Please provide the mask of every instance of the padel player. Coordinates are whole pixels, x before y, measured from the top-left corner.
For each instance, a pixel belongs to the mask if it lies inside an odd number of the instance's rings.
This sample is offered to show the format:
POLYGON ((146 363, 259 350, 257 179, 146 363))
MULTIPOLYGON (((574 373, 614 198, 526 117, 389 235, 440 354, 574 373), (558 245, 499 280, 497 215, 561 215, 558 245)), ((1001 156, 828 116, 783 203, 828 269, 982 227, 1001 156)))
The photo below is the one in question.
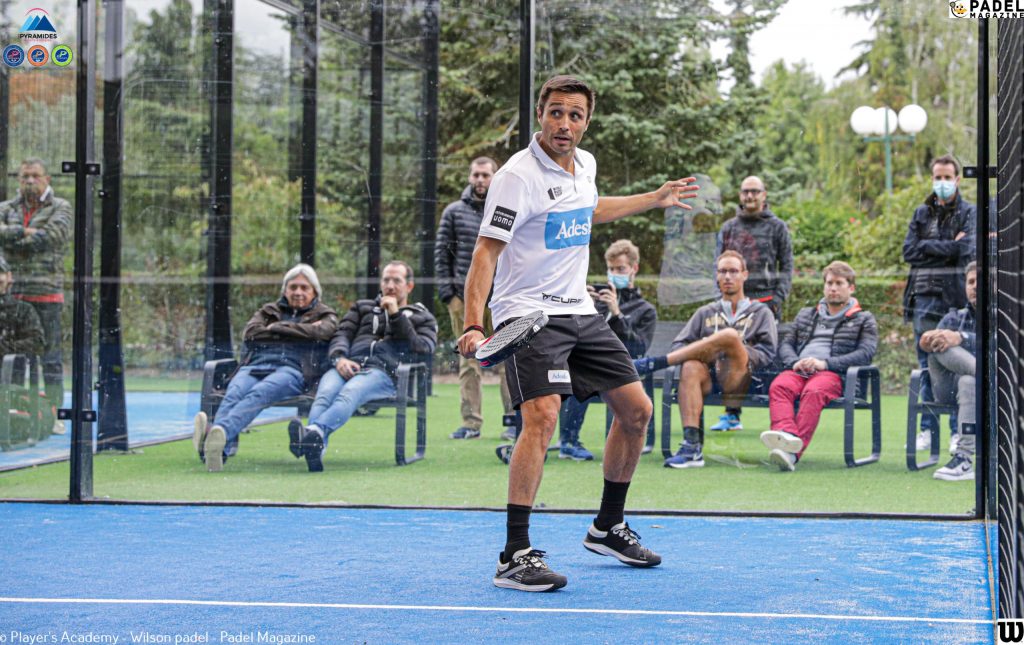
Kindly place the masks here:
POLYGON ((582 81, 569 76, 554 76, 542 86, 536 110, 541 129, 526 149, 517 153, 496 173, 486 200, 483 218, 466 284, 465 330, 459 341, 459 352, 470 357, 483 339, 483 309, 493 283, 494 290, 490 305, 496 326, 539 309, 550 317, 547 327, 506 362, 506 377, 514 406, 521 409, 524 424, 510 463, 507 514, 507 539, 493 582, 496 586, 527 591, 548 591, 564 587, 567 579, 546 566, 544 552, 533 548, 529 536, 530 514, 542 476, 545 453, 553 435, 562 399, 574 394, 581 401, 599 392, 616 416, 605 444, 603 466, 605 483, 599 513, 584 538, 584 546, 595 553, 612 556, 631 566, 644 567, 659 565, 662 558, 640 544, 639 537, 624 520, 625 497, 643 446, 652 407, 626 349, 596 310, 586 288, 591 226, 655 208, 684 207, 680 199, 693 197, 697 190, 693 177, 667 182, 654 192, 621 197, 598 197, 595 157, 577 147, 589 125, 595 102, 594 92, 582 81))

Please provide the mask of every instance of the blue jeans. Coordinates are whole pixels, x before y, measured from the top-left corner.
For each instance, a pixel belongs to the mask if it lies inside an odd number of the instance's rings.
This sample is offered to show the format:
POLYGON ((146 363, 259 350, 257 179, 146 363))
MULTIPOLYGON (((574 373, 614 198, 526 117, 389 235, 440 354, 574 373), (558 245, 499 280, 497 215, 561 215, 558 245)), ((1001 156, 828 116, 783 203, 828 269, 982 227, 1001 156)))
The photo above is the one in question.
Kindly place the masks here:
POLYGON ((309 426, 315 425, 323 431, 325 445, 330 434, 345 424, 358 408, 369 401, 397 396, 394 381, 384 370, 377 368, 370 368, 359 372, 347 381, 334 369, 327 371, 320 380, 315 399, 309 414, 309 426))
POLYGON ((237 439, 242 430, 250 424, 262 410, 279 401, 301 394, 304 388, 304 380, 301 372, 293 367, 284 366, 275 368, 273 372, 261 378, 252 374, 252 370, 271 369, 264 366, 243 366, 229 382, 226 394, 211 425, 221 426, 225 431, 228 444, 225 449, 226 454, 233 455, 237 449, 237 439))

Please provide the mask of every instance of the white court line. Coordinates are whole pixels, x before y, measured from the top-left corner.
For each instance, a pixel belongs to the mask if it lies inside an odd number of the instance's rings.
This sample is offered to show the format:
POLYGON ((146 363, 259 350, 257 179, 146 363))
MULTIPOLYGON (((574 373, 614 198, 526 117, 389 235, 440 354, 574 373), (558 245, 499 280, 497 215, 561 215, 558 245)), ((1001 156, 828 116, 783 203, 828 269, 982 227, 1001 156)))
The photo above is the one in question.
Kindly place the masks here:
POLYGON ((0 597, 0 604, 4 603, 151 605, 301 608, 338 609, 402 610, 456 612, 545 613, 596 614, 728 618, 753 618, 884 622, 906 622, 972 624, 992 624, 991 619, 933 618, 914 616, 863 616, 796 613, 792 614, 751 612, 715 612, 664 610, 605 609, 597 608, 494 607, 429 605, 275 602, 263 601, 231 601, 168 599, 65 598, 34 598, 0 597))

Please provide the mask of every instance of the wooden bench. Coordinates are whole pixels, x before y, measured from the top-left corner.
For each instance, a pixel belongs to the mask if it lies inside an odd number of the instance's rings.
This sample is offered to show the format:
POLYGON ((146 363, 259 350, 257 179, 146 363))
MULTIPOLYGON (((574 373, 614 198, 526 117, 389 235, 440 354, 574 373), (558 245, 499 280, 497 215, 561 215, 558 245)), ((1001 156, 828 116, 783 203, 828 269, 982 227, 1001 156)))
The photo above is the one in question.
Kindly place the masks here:
MULTIPOLYGON (((396 397, 378 399, 367 403, 359 410, 365 414, 372 414, 382 408, 395 408, 395 461, 400 467, 424 458, 426 443, 426 407, 430 377, 428 363, 399 363, 396 372, 396 397), (416 451, 410 456, 406 454, 406 429, 408 408, 416 408, 416 451)), ((239 366, 235 359, 221 359, 205 362, 204 367, 201 400, 201 409, 212 422, 226 393, 228 382, 239 366)), ((290 407, 297 408, 299 416, 307 417, 315 397, 317 383, 313 384, 304 394, 275 403, 272 407, 290 407)))
MULTIPOLYGON (((826 409, 842 409, 844 413, 844 456, 847 467, 862 466, 879 461, 881 446, 881 417, 880 374, 876 365, 849 367, 846 373, 843 396, 832 401, 826 405, 826 409), (856 410, 871 410, 871 455, 858 459, 854 455, 854 423, 856 410)), ((661 446, 664 458, 672 456, 671 426, 673 413, 673 406, 677 401, 680 366, 676 365, 669 368, 663 381, 661 446)), ((747 394, 742 403, 743 407, 766 408, 769 401, 768 388, 779 371, 762 371, 756 373, 747 394)), ((724 404, 721 392, 716 383, 712 391, 704 400, 705 407, 724 404)), ((705 427, 702 411, 701 428, 705 427)))
POLYGON ((928 369, 918 369, 912 370, 908 396, 906 459, 908 471, 916 471, 936 465, 939 461, 940 443, 940 429, 941 423, 936 423, 931 429, 931 445, 929 458, 920 464, 917 460, 916 440, 919 426, 919 418, 926 414, 933 414, 939 421, 942 415, 955 414, 958 410, 958 404, 944 404, 933 401, 921 401, 921 382, 928 369))
POLYGON ((38 357, 19 354, 4 355, 0 367, 0 421, 0 450, 6 451, 31 446, 49 437, 52 431, 52 424, 48 427, 40 421, 40 404, 46 404, 39 394, 40 374, 41 367, 38 357), (15 410, 29 414, 29 431, 26 437, 14 437, 12 433, 12 416, 15 410), (29 403, 24 407, 19 400, 24 398, 29 403), (20 409, 27 406, 26 410, 20 409))

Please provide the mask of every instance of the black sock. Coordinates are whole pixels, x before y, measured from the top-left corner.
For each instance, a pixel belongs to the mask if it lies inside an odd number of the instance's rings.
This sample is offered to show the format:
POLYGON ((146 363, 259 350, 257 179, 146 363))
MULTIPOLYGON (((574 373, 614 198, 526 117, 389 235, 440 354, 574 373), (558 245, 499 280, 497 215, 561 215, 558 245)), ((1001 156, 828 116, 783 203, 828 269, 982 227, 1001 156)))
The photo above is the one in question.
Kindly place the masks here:
POLYGON ((692 444, 703 444, 702 430, 698 427, 686 426, 688 427, 684 427, 684 440, 692 444))
POLYGON ((529 523, 532 507, 512 504, 507 504, 507 539, 502 558, 504 562, 509 562, 516 551, 530 547, 529 530, 529 523))
POLYGON ((624 506, 630 482, 613 482, 605 479, 600 509, 594 523, 595 528, 601 531, 607 531, 613 526, 624 521, 624 506))
POLYGON ((739 418, 741 414, 742 410, 741 408, 727 407, 726 406, 725 410, 727 414, 732 414, 739 418))

